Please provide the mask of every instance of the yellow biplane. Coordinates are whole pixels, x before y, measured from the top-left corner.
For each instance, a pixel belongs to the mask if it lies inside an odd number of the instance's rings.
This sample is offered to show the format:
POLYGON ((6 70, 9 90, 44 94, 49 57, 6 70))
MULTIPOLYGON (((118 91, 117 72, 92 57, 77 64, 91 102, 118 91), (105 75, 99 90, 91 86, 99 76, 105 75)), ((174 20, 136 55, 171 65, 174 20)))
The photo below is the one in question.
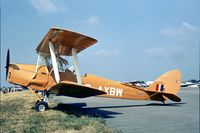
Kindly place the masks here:
POLYGON ((38 111, 43 111, 48 109, 48 98, 49 94, 53 94, 78 98, 84 98, 92 96, 97 96, 114 98, 118 98, 138 100, 153 100, 160 101, 164 103, 168 99, 176 102, 180 102, 182 100, 176 95, 179 91, 181 83, 181 74, 179 70, 173 70, 166 73, 162 75, 158 78, 148 87, 140 87, 136 86, 130 82, 119 82, 107 79, 93 75, 89 74, 85 74, 84 76, 80 76, 79 65, 78 66, 77 54, 83 50, 89 47, 97 42, 97 40, 87 36, 69 30, 58 28, 51 28, 36 49, 38 56, 37 64, 32 65, 30 64, 10 64, 10 54, 9 49, 7 53, 6 70, 6 78, 10 83, 19 85, 27 88, 37 97, 37 101, 34 108, 38 111), (66 57, 70 57, 68 56, 72 56, 73 60, 73 67, 68 67, 68 62, 66 57), (41 95, 37 94, 42 91, 41 95))

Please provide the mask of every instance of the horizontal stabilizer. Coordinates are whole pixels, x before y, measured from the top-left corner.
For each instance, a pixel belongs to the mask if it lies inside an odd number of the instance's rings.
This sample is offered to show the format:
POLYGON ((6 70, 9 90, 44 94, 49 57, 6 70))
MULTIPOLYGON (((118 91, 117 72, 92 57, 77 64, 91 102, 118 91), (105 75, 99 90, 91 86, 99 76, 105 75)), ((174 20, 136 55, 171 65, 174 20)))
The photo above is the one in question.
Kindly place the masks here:
POLYGON ((175 102, 181 102, 181 98, 180 98, 174 94, 167 93, 161 92, 147 91, 146 91, 148 94, 151 100, 161 101, 165 101, 165 100, 169 99, 175 102))
POLYGON ((87 97, 99 95, 106 94, 105 92, 101 91, 91 87, 83 86, 85 85, 80 85, 76 83, 72 82, 68 82, 64 81, 66 82, 61 82, 57 84, 51 88, 50 89, 50 93, 53 93, 57 95, 58 96, 66 96, 78 98, 85 98, 87 97))
POLYGON ((175 102, 181 102, 181 98, 180 98, 177 96, 173 94, 166 93, 162 93, 162 95, 163 95, 169 99, 175 102))
POLYGON ((147 88, 146 87, 146 92, 147 92, 151 100, 155 100, 164 102, 165 100, 169 99, 175 102, 180 102, 181 100, 177 95, 180 89, 181 81, 181 72, 178 70, 172 70, 165 73, 159 77, 147 88))

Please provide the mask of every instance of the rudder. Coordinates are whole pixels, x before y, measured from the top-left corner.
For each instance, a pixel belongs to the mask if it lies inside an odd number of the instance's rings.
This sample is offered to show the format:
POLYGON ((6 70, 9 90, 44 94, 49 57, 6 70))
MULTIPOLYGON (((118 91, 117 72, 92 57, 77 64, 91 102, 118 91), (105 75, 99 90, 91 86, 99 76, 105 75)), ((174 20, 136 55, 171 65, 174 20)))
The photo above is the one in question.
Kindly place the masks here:
POLYGON ((181 72, 178 70, 172 70, 170 71, 165 73, 158 78, 146 89, 148 93, 149 92, 153 93, 157 94, 156 93, 163 97, 163 96, 168 98, 174 101, 179 101, 177 96, 176 96, 180 89, 181 83, 181 72), (178 100, 173 100, 173 99, 177 99, 178 100))

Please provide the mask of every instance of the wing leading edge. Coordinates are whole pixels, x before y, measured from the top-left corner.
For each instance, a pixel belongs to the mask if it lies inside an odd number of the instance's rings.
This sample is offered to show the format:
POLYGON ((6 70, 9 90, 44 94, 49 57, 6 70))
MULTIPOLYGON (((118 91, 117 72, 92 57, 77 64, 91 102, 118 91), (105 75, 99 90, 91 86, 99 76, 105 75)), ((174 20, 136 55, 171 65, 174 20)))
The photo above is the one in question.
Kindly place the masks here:
POLYGON ((106 94, 105 92, 98 90, 94 88, 89 87, 72 82, 68 82, 64 81, 65 82, 61 82, 50 88, 50 93, 56 94, 58 96, 66 96, 78 98, 85 98, 87 97, 99 95, 106 94))

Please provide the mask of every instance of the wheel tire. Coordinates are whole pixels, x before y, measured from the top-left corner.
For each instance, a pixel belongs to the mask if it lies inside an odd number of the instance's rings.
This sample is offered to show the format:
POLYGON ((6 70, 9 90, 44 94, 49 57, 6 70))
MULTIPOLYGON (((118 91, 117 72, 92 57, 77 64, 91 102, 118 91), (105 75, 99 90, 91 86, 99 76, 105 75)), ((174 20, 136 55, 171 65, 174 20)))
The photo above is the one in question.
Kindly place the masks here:
POLYGON ((47 103, 43 101, 38 101, 40 102, 36 102, 35 109, 35 110, 40 112, 43 111, 47 110, 48 108, 48 104, 47 103))

